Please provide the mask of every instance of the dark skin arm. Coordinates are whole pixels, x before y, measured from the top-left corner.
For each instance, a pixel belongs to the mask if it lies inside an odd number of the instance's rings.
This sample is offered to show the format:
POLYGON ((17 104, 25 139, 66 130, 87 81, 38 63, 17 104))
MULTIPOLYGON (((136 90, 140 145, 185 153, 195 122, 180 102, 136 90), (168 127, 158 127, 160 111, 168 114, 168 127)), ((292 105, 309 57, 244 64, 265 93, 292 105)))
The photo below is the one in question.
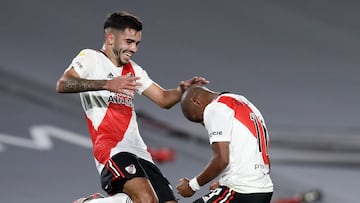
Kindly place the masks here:
MULTIPOLYGON (((229 142, 216 142, 211 145, 213 153, 213 155, 208 164, 197 177, 197 180, 200 186, 207 184, 209 182, 219 176, 222 171, 226 168, 229 162, 229 142)), ((192 196, 195 192, 190 188, 189 183, 189 179, 187 178, 181 178, 177 187, 178 193, 184 197, 188 197, 192 196)))

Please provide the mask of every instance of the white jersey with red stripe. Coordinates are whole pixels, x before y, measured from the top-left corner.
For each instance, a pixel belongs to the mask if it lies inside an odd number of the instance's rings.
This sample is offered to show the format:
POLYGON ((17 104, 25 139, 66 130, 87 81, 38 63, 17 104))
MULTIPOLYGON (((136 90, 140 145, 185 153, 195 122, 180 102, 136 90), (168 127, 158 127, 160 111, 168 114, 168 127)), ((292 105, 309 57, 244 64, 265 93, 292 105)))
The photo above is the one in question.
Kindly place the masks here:
POLYGON ((239 95, 226 93, 221 95, 207 106, 204 111, 204 125, 208 132, 210 144, 217 142, 229 142, 229 150, 230 156, 229 163, 225 170, 221 173, 219 181, 221 185, 225 185, 239 193, 260 193, 273 191, 273 184, 270 177, 270 160, 268 155, 269 139, 265 123, 263 117, 257 108, 243 96, 239 95))
MULTIPOLYGON (((111 156, 124 151, 132 153, 153 163, 150 153, 147 151, 147 147, 140 135, 136 118, 136 114, 134 108, 134 98, 123 94, 111 92, 106 90, 96 91, 81 92, 80 95, 82 106, 85 113, 90 134, 93 145, 93 152, 97 169, 100 174, 105 164, 111 156)), ((74 58, 68 69, 73 67, 80 77, 80 78, 94 80, 110 80, 111 78, 123 75, 131 75, 141 77, 138 81, 141 85, 137 88, 136 92, 140 94, 154 82, 149 77, 144 69, 132 61, 121 67, 116 67, 108 58, 105 54, 99 51, 88 49, 84 49, 74 58)))

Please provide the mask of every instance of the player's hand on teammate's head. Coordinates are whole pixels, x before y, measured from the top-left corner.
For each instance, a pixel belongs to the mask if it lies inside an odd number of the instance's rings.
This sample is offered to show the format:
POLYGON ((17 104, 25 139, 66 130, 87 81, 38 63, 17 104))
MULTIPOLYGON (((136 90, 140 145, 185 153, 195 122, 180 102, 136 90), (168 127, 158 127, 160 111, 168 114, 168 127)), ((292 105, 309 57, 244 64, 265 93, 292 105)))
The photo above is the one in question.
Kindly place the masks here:
POLYGON ((209 81, 202 77, 196 76, 191 79, 183 81, 181 81, 179 85, 183 93, 184 92, 190 87, 193 86, 197 86, 207 84, 209 83, 209 81))
POLYGON ((142 84, 136 81, 140 79, 140 77, 136 77, 129 75, 125 75, 127 76, 121 76, 115 77, 110 80, 107 81, 106 85, 106 89, 112 92, 120 93, 133 97, 134 95, 135 90, 136 92, 137 87, 141 85, 142 84))

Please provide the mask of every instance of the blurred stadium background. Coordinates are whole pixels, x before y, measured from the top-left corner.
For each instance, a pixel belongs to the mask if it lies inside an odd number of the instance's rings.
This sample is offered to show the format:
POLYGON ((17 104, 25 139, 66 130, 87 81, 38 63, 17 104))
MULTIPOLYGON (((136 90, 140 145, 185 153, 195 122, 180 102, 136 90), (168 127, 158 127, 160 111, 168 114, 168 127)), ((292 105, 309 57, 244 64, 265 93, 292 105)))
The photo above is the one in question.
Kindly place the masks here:
MULTIPOLYGON (((91 154, 90 145, 78 95, 60 95, 55 92, 55 83, 75 55, 83 48, 99 49, 102 44, 102 23, 107 14, 116 10, 126 10, 141 17, 144 23, 143 40, 134 60, 148 71, 149 75, 163 87, 175 87, 179 81, 197 75, 203 76, 212 82, 208 86, 215 90, 242 93, 256 104, 266 117, 271 137, 272 176, 275 186, 274 198, 291 196, 315 189, 323 192, 322 203, 347 203, 358 202, 358 183, 360 175, 360 134, 359 103, 360 73, 359 66, 360 28, 358 23, 360 3, 356 1, 315 0, 293 1, 280 0, 208 1, 116 1, 44 1, 6 0, 1 2, 0 13, 0 90, 1 94, 0 105, 0 161, 0 202, 9 203, 70 202, 79 197, 102 190, 91 154)), ((178 183, 178 179, 184 176, 192 177, 198 173, 207 162, 211 154, 203 128, 184 119, 178 106, 170 110, 162 110, 141 96, 137 96, 135 105, 138 113, 140 129, 147 144, 155 150, 174 149, 175 158, 158 164, 174 186, 178 183)), ((196 196, 206 192, 206 186, 196 196)), ((192 198, 178 201, 191 202, 192 198)))

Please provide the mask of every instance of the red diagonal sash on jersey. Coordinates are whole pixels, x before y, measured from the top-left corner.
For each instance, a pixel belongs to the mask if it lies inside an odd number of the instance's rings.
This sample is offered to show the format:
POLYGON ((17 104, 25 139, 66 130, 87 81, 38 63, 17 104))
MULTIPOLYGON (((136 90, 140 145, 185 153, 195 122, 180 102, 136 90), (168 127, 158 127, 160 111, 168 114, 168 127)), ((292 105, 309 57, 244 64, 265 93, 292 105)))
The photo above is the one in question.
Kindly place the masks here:
POLYGON ((269 158, 267 153, 267 149, 268 141, 266 133, 262 124, 256 116, 250 107, 244 103, 235 99, 235 98, 227 96, 221 96, 218 101, 219 102, 223 103, 229 107, 230 108, 234 110, 235 118, 245 125, 256 139, 258 139, 259 146, 259 150, 261 153, 265 164, 269 164, 269 158))
MULTIPOLYGON (((104 118, 96 131, 89 118, 87 118, 88 122, 88 125, 94 147, 93 147, 95 159, 104 165, 110 157, 110 153, 111 149, 115 147, 123 138, 131 120, 133 111, 133 106, 126 105, 122 103, 113 103, 109 103, 104 118)), ((122 76, 130 74, 135 75, 133 68, 129 62, 128 64, 124 65, 122 72, 122 76)), ((117 96, 124 100, 130 100, 133 105, 133 98, 129 98, 127 95, 117 94, 117 96)))

